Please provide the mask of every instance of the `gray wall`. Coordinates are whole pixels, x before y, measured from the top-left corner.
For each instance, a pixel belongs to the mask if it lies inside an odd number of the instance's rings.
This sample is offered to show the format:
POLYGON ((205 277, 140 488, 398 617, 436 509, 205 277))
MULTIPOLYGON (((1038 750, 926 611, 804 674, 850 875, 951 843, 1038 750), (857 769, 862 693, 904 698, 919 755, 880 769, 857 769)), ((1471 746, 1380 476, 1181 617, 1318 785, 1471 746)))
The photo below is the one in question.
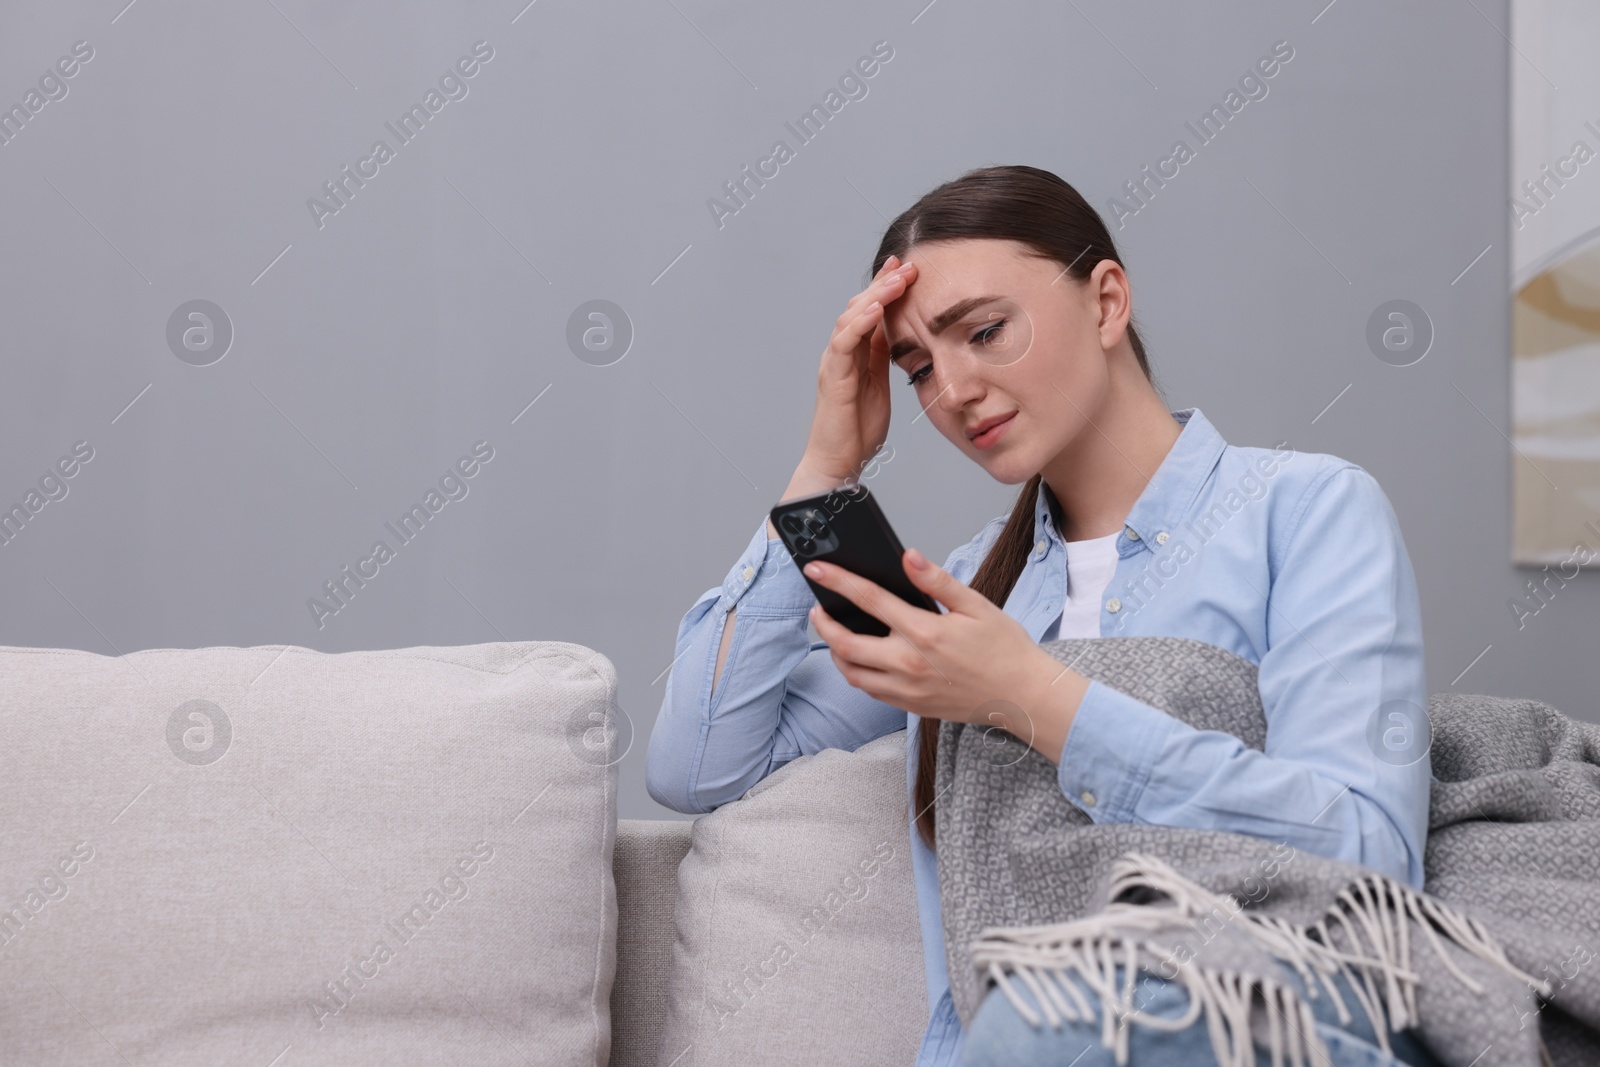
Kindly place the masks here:
MULTIPOLYGON (((1519 632, 1508 603, 1530 575, 1509 565, 1506 3, 1174 2, 804 4, 355 2, 116 0, 0 8, 0 103, 16 102, 81 39, 94 54, 0 153, 5 388, 0 393, 0 504, 16 501, 81 440, 94 454, 0 554, 0 643, 99 650, 288 643, 329 650, 559 638, 601 649, 618 667, 635 738, 623 765, 623 816, 667 817, 643 789, 644 752, 680 615, 724 574, 786 482, 806 437, 819 355, 842 303, 859 288, 883 225, 925 190, 978 164, 1025 162, 1061 173, 1100 208, 1169 147, 1280 39, 1295 56, 1118 234, 1155 365, 1171 407, 1199 405, 1232 442, 1336 453, 1373 471, 1397 508, 1422 589, 1430 687, 1532 696, 1597 719, 1596 581, 1586 572, 1519 632), (349 604, 319 626, 306 605, 481 440, 494 455, 349 604), (1404 368, 1381 363, 1364 340, 1373 309, 1397 297, 1421 304, 1436 329, 1427 358, 1404 368), (810 144, 785 129, 881 40, 894 54, 810 144), (631 322, 632 346, 580 360, 568 343, 569 319, 589 300, 613 301, 631 322), (386 130, 480 40, 494 50, 408 145, 386 130), (231 347, 194 352, 168 343, 169 321, 189 300, 211 300, 232 323, 231 347), (783 138, 796 153, 746 206, 718 227, 706 203, 783 138), (320 227, 306 203, 382 137, 396 152, 320 227)), ((905 540, 942 557, 1012 498, 921 421, 901 388, 888 465, 873 483, 905 540)))

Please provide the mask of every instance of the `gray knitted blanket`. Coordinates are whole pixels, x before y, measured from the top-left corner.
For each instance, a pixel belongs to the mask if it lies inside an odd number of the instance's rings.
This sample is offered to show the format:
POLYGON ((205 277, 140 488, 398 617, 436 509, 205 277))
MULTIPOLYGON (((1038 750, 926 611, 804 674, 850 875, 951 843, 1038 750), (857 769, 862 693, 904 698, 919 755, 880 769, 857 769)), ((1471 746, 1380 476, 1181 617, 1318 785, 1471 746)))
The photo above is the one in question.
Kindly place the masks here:
MULTIPOLYGON (((1433 781, 1424 894, 1375 871, 1248 835, 1147 825, 1096 825, 1060 793, 1056 765, 1006 732, 942 721, 936 779, 937 864, 952 994, 958 1016, 968 1027, 991 984, 1000 986, 1034 1026, 1093 1016, 1069 972, 1099 993, 1103 1041, 1125 1063, 1128 1027, 1143 1024, 1132 978, 1118 984, 1113 967, 1128 964, 1182 982, 1204 1016, 1220 1063, 1249 1067, 1257 1042, 1292 1064, 1324 1062, 1310 1007, 1278 976, 1291 965, 1316 997, 1323 988, 1347 1019, 1350 1010, 1328 976, 1342 970, 1386 1049, 1388 1029, 1411 1029, 1440 1061, 1453 1067, 1600 1065, 1600 726, 1577 722, 1538 701, 1440 693, 1429 696, 1433 781), (1041 1019, 1013 990, 1023 984, 1045 1009, 1041 1019)), ((1166 636, 1051 641, 1041 646, 1066 665, 1202 729, 1227 731, 1260 751, 1267 732, 1254 663, 1203 642, 1166 636)))

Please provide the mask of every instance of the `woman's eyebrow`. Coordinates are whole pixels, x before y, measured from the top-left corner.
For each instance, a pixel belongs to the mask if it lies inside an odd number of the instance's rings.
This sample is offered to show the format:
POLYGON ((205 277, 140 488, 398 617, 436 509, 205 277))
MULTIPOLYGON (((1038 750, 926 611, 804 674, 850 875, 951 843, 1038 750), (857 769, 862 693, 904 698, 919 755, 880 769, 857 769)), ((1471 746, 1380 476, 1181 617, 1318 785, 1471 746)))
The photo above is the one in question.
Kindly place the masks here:
MULTIPOLYGON (((952 305, 935 315, 928 323, 929 332, 934 336, 939 335, 974 309, 984 304, 1002 299, 1000 295, 984 295, 964 299, 952 305)), ((896 360, 920 347, 916 340, 908 338, 895 343, 890 350, 890 360, 896 360)))

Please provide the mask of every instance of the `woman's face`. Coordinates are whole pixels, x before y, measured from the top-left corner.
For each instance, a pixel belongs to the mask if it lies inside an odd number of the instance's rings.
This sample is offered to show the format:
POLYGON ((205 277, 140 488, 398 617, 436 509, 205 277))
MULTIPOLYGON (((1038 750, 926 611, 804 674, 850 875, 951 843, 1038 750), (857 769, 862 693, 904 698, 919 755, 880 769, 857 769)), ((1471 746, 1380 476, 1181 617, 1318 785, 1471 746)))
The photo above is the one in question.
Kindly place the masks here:
POLYGON ((1087 283, 1072 280, 1055 261, 1038 257, 1026 246, 1010 240, 965 239, 917 244, 901 260, 918 264, 917 277, 902 297, 888 304, 883 328, 895 366, 911 378, 919 407, 946 438, 999 482, 1017 485, 1041 470, 1095 420, 1110 383, 1107 349, 1123 340, 1126 315, 1116 314, 1127 289, 1109 285, 1110 296, 1102 295, 1102 277, 1110 270, 1125 280, 1115 262, 1102 260, 1087 283))

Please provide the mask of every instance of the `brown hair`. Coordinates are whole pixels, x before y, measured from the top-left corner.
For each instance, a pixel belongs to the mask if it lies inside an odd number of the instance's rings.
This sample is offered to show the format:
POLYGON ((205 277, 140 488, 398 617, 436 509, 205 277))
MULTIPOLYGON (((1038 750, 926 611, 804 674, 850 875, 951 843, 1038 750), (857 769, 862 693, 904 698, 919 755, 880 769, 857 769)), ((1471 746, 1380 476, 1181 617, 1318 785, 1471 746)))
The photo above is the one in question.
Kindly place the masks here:
MULTIPOLYGON (((874 277, 890 255, 902 257, 918 243, 969 238, 1014 240, 1030 247, 1036 255, 1058 262, 1073 279, 1085 282, 1101 259, 1122 263, 1102 218, 1071 185, 1050 172, 1027 165, 981 167, 932 189, 891 223, 874 258, 870 275, 874 277)), ((1025 483, 1004 526, 969 584, 996 605, 1002 608, 1021 572, 1033 543, 1033 511, 1042 476, 1036 473, 1025 483)), ((921 722, 913 798, 918 832, 930 849, 935 845, 934 780, 939 734, 939 720, 921 722)), ((1131 317, 1126 332, 1145 377, 1155 384, 1145 350, 1131 317)))

